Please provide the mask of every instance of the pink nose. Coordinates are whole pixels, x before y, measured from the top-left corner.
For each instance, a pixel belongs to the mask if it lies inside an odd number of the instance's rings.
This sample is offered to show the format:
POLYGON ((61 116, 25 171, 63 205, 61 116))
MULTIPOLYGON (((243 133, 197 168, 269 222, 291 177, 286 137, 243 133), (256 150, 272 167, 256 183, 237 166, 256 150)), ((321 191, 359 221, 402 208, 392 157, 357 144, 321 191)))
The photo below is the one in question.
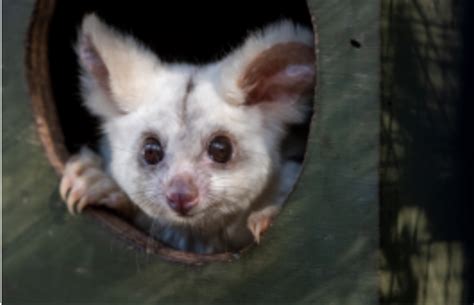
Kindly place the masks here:
POLYGON ((187 215, 192 208, 197 205, 199 192, 197 187, 194 182, 192 178, 188 176, 178 176, 173 179, 168 186, 167 193, 166 193, 168 204, 170 207, 181 215, 187 215))

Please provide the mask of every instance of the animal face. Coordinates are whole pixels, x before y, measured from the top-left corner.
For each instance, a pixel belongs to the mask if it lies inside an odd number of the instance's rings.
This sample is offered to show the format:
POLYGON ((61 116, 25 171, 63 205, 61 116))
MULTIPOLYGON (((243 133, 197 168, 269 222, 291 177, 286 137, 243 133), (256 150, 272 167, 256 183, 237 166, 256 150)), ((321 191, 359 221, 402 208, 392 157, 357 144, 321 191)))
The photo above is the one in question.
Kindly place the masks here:
POLYGON ((103 120, 102 128, 110 146, 110 171, 112 176, 135 204, 152 217, 165 223, 195 226, 222 222, 249 209, 253 203, 270 189, 272 177, 278 172, 280 161, 280 146, 287 124, 301 122, 305 112, 305 99, 310 96, 314 77, 314 62, 311 33, 288 22, 282 22, 248 38, 244 45, 220 61, 202 66, 162 63, 156 56, 131 38, 116 32, 92 15, 84 19, 77 49, 82 70, 82 92, 86 106, 103 120))

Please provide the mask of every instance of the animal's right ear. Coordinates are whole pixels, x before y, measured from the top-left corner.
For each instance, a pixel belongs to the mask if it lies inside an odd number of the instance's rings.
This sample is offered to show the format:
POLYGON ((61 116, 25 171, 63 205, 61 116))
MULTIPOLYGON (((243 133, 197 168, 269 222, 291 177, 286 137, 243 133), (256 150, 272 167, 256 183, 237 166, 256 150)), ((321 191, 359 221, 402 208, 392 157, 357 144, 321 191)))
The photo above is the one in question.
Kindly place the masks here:
POLYGON ((268 26, 248 37, 241 47, 226 57, 222 62, 221 66, 220 83, 217 87, 224 99, 233 105, 250 107, 261 110, 265 119, 272 124, 289 123, 301 123, 305 118, 314 90, 316 70, 315 61, 314 36, 310 29, 301 26, 287 20, 283 20, 268 26))
POLYGON ((85 104, 91 112, 103 118, 108 119, 135 110, 145 98, 146 92, 152 77, 156 75, 161 66, 157 57, 131 37, 121 34, 104 23, 93 13, 84 17, 79 33, 76 49, 82 71, 81 77, 82 93, 85 104))

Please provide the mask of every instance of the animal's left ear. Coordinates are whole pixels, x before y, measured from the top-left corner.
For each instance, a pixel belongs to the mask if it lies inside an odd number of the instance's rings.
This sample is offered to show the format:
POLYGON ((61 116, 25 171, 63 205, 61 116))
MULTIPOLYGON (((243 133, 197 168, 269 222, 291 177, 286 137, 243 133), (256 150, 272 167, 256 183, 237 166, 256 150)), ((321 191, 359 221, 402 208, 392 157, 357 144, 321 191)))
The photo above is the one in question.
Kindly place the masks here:
POLYGON ((284 21, 268 27, 248 38, 242 47, 229 56, 222 63, 221 78, 221 92, 229 102, 238 105, 257 105, 269 110, 281 112, 283 121, 295 122, 301 120, 299 101, 312 95, 315 79, 315 54, 313 42, 314 38, 311 31, 288 21, 284 21))

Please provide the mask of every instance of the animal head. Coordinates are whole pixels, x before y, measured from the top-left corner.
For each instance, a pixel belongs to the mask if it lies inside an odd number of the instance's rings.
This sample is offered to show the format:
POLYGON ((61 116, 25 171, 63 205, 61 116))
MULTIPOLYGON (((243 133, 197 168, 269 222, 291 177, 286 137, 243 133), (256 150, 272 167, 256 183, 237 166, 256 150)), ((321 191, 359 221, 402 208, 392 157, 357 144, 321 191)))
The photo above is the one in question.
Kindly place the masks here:
POLYGON ((157 56, 133 38, 117 31, 105 24, 92 14, 84 18, 79 34, 77 50, 81 70, 82 97, 89 110, 101 119, 103 130, 111 146, 110 169, 112 176, 135 204, 152 217, 169 224, 195 225, 222 222, 227 218, 249 209, 252 204, 267 188, 280 163, 280 146, 287 124, 302 122, 314 83, 314 56, 312 32, 288 21, 279 22, 249 36, 241 46, 221 60, 207 65, 170 64, 162 62, 157 56))

